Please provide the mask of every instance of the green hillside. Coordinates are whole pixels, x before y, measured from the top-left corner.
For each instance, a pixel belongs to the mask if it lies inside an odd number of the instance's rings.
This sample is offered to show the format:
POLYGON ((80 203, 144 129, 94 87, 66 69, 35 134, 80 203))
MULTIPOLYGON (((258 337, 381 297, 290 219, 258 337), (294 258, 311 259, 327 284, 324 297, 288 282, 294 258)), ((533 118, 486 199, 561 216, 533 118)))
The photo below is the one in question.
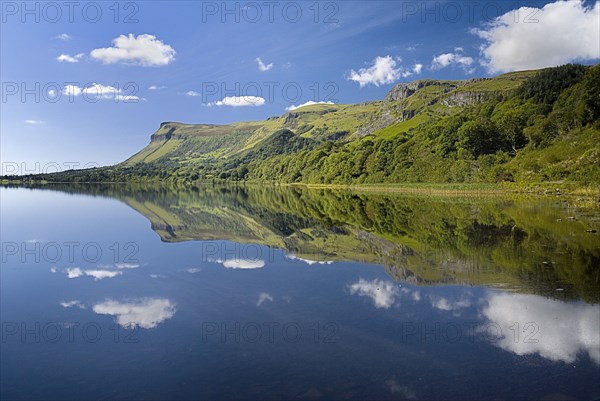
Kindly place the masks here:
POLYGON ((600 66, 566 65, 543 70, 515 72, 492 78, 478 78, 462 81, 423 80, 395 85, 383 100, 351 105, 322 104, 303 107, 263 121, 243 122, 227 125, 189 124, 166 122, 152 135, 150 145, 117 166, 28 177, 34 180, 62 181, 165 181, 184 183, 218 180, 341 185, 416 183, 570 183, 583 186, 596 185, 600 180, 600 66))

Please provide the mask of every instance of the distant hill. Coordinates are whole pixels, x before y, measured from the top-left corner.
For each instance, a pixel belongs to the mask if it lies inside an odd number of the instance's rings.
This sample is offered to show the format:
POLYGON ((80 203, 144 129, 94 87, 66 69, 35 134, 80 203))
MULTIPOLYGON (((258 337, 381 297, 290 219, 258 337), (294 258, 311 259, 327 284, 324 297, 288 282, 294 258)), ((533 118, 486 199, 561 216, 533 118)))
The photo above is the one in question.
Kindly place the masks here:
POLYGON ((26 179, 54 181, 167 181, 179 183, 217 180, 328 184, 444 183, 501 182, 512 181, 520 183, 571 182, 587 185, 598 183, 600 174, 600 66, 566 65, 537 71, 514 72, 491 78, 478 78, 461 81, 443 81, 427 79, 395 85, 383 100, 355 104, 320 104, 303 107, 263 121, 243 122, 226 125, 191 124, 164 122, 152 136, 149 145, 125 161, 115 166, 27 177, 26 179))

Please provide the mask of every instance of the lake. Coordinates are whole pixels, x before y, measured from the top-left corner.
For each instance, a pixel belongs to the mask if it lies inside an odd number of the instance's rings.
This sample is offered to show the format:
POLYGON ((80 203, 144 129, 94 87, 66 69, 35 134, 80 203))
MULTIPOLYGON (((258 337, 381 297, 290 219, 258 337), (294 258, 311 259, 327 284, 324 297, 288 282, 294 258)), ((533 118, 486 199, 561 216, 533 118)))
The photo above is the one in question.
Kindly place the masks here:
POLYGON ((1 189, 2 267, 0 271, 2 336, 0 398, 5 399, 444 399, 572 399, 591 400, 600 398, 600 220, 600 213, 593 201, 562 197, 525 198, 490 196, 431 196, 288 188, 246 187, 154 188, 84 184, 1 189))

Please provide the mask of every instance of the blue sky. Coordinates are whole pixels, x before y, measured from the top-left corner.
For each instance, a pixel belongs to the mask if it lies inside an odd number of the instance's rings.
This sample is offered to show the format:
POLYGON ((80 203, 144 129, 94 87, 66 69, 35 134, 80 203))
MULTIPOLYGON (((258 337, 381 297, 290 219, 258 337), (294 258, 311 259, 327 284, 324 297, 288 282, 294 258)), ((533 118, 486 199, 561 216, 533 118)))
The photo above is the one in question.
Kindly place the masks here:
POLYGON ((1 152, 3 172, 63 168, 69 163, 106 165, 121 161, 147 144, 150 136, 164 120, 192 123, 227 123, 244 120, 257 120, 284 113, 288 108, 312 101, 351 103, 381 99, 395 84, 423 78, 456 79, 495 75, 503 72, 551 66, 573 61, 595 64, 600 56, 600 5, 593 1, 541 1, 451 2, 437 1, 327 2, 200 2, 188 1, 74 2, 72 8, 66 3, 21 2, 3 1, 1 33, 1 152))

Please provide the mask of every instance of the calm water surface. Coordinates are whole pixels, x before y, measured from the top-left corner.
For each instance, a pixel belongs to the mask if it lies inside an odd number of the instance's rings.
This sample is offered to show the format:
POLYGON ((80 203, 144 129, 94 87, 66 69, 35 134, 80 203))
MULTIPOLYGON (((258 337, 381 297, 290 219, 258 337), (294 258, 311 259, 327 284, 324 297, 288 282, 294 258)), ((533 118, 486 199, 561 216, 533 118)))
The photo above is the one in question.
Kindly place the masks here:
POLYGON ((568 399, 594 400, 600 398, 600 233, 599 209, 581 207, 580 201, 557 198, 538 200, 435 198, 400 195, 359 195, 346 192, 264 188, 204 188, 183 191, 121 187, 69 186, 47 189, 1 188, 2 267, 0 271, 2 332, 0 399, 568 399))

